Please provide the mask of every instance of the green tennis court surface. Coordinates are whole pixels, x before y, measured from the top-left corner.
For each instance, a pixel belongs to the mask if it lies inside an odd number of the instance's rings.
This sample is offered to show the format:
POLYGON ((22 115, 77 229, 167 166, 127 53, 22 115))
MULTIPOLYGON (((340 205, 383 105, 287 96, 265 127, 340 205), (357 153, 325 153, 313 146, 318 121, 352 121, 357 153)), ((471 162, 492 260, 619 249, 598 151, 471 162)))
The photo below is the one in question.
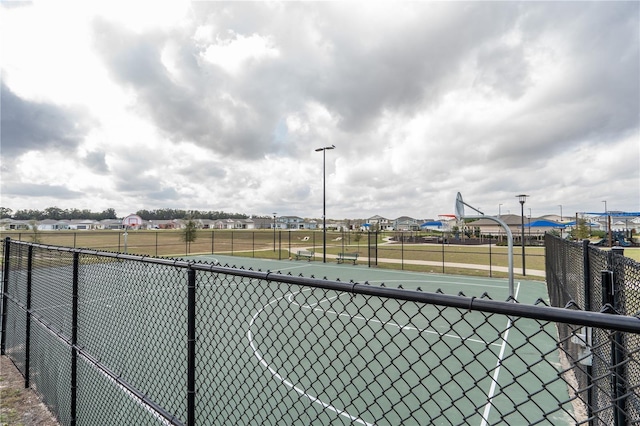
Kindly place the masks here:
MULTIPOLYGON (((420 289, 424 291, 433 292, 440 290, 446 294, 462 294, 469 297, 481 297, 485 292, 494 300, 507 300, 509 295, 507 279, 424 273, 407 271, 390 270, 371 268, 366 265, 337 264, 335 259, 327 260, 327 264, 320 261, 309 262, 302 260, 278 260, 262 259, 217 255, 188 256, 184 259, 218 262, 222 266, 227 265, 281 273, 334 280, 345 282, 353 281, 362 283, 367 282, 373 285, 379 285, 383 283, 388 287, 401 287, 410 290, 420 289)), ((517 298, 519 303, 534 303, 540 298, 548 300, 547 290, 544 282, 533 280, 515 281, 515 287, 519 287, 517 298)))
MULTIPOLYGON (((550 405, 569 400, 565 383, 557 380, 559 363, 553 324, 547 324, 541 335, 539 322, 471 311, 352 294, 217 273, 199 273, 197 298, 196 401, 199 423, 210 424, 347 424, 380 425, 411 424, 524 424, 543 417, 550 405)), ((82 267, 80 276, 90 281, 80 289, 79 342, 87 351, 179 418, 185 418, 185 391, 174 391, 186 376, 186 270, 124 262, 91 263, 82 267)), ((486 293, 494 300, 508 299, 508 280, 384 270, 359 265, 298 261, 280 261, 211 255, 188 258, 249 269, 375 285, 479 297, 486 293)), ((515 282, 516 299, 521 303, 533 303, 539 298, 546 299, 545 284, 538 281, 515 282)), ((145 411, 139 404, 112 413, 96 412, 84 413, 89 422, 132 411, 145 411)), ((566 424, 561 411, 545 420, 553 424, 566 424)), ((97 377, 80 380, 88 388, 94 388, 97 377)), ((56 310, 66 310, 65 302, 50 308, 56 310)))
MULTIPOLYGON (((406 424, 407 419, 423 418, 431 424, 494 424, 506 420, 512 424, 523 424, 542 415, 548 405, 569 399, 564 384, 547 385, 548 395, 535 395, 544 382, 557 380, 559 362, 555 346, 555 329, 550 324, 542 335, 539 322, 520 319, 516 325, 508 317, 434 306, 424 306, 392 300, 384 301, 325 290, 291 286, 289 290, 266 299, 255 298, 246 319, 238 321, 244 325, 245 341, 239 344, 249 346, 243 361, 254 367, 247 382, 260 383, 243 389, 244 394, 235 401, 240 405, 249 398, 270 405, 265 395, 296 393, 300 398, 285 410, 300 413, 326 411, 326 418, 321 415, 286 423, 309 424, 357 424, 406 424), (519 355, 512 356, 516 347, 519 355)), ((506 300, 508 296, 508 280, 383 270, 351 265, 302 261, 251 259, 213 255, 193 258, 227 265, 308 277, 335 279, 425 291, 481 297, 486 293, 494 300, 506 300)), ((534 303, 540 298, 547 299, 545 283, 537 281, 519 281, 515 286, 517 300, 521 303, 534 303)), ((222 371, 237 375, 233 362, 215 364, 222 371)), ((561 424, 567 420, 559 413, 550 423, 561 424)), ((226 386, 224 379, 217 385, 226 386)))

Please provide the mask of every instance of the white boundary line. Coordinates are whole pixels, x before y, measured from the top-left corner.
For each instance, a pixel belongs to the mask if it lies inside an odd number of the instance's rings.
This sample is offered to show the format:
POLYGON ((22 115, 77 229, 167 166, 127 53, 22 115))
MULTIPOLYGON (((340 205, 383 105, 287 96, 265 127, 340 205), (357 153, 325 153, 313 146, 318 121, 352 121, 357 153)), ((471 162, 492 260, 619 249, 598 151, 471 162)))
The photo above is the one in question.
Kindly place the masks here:
MULTIPOLYGON (((317 397, 309 394, 288 380, 276 371, 263 357, 257 348, 251 329, 259 315, 266 310, 266 308, 277 303, 285 298, 290 304, 299 306, 302 309, 308 309, 333 314, 339 317, 343 316, 364 321, 377 323, 383 326, 391 326, 400 330, 414 330, 420 333, 428 333, 435 334, 441 337, 447 337, 476 343, 487 344, 487 342, 478 339, 466 338, 458 335, 444 334, 435 331, 413 327, 405 326, 392 322, 386 322, 329 310, 316 307, 322 303, 331 299, 324 299, 312 305, 300 305, 294 301, 295 295, 306 291, 313 291, 313 289, 303 289, 303 290, 287 294, 271 301, 254 313, 248 326, 247 337, 254 355, 259 361, 272 375, 276 379, 302 396, 308 399, 313 403, 316 403, 327 409, 347 418, 356 423, 368 426, 376 426, 372 423, 369 423, 365 421, 323 401, 317 397)), ((490 345, 501 347, 499 358, 490 393, 489 408, 497 379, 501 360, 504 353, 509 329, 511 325, 509 322, 502 344, 491 343, 490 345)), ((488 415, 488 408, 485 408, 486 418, 488 415)), ((340 295, 333 297, 336 298, 340 297, 340 295)))
POLYGON ((252 316, 247 333, 247 337, 254 352, 254 356, 258 359, 263 366, 269 370, 273 376, 285 385, 295 391, 302 396, 310 400, 311 402, 319 404, 324 408, 332 411, 351 420, 353 422, 367 426, 374 426, 374 425, 333 406, 323 401, 316 397, 305 392, 305 390, 298 387, 282 376, 266 362, 256 347, 253 338, 251 327, 254 323, 257 317, 269 306, 291 295, 289 294, 273 300, 261 308, 252 316))
MULTIPOLYGON (((383 321, 375 319, 370 319, 360 316, 356 316, 345 313, 341 313, 331 310, 314 307, 324 302, 341 296, 346 293, 343 293, 332 298, 326 298, 313 305, 300 305, 293 300, 294 293, 290 293, 287 297, 289 303, 298 306, 302 309, 307 309, 335 315, 338 317, 346 317, 353 319, 360 320, 367 323, 376 323, 382 326, 388 326, 402 330, 418 331, 418 333, 433 334, 442 337, 447 337, 460 340, 461 341, 467 341, 487 345, 488 342, 482 340, 471 338, 466 338, 459 335, 443 333, 425 328, 421 328, 410 326, 406 326, 390 321, 383 321)), ((501 346, 500 344, 494 343, 489 343, 490 346, 501 346)), ((305 289, 301 291, 309 291, 305 289)))
MULTIPOLYGON (((485 406, 482 416, 482 421, 479 426, 485 426, 487 425, 490 412, 493 405, 493 400, 498 382, 498 378, 504 355, 508 338, 509 331, 512 326, 511 318, 509 317, 506 330, 505 329, 503 340, 498 358, 492 379, 492 382, 488 394, 487 404, 485 406)), ((517 297, 520 287, 520 282, 518 282, 514 297, 517 301, 517 297)))

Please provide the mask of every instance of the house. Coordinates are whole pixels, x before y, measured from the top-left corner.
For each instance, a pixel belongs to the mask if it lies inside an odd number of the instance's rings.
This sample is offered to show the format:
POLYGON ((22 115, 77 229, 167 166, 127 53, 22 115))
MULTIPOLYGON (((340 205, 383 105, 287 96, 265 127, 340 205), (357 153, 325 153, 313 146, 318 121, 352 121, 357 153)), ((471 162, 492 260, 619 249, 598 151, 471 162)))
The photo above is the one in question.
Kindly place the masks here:
POLYGON ((37 229, 42 231, 59 230, 65 230, 70 229, 69 222, 51 219, 44 219, 46 220, 39 221, 37 225, 37 229))
POLYGON ((123 225, 122 226, 122 221, 117 219, 105 219, 100 221, 97 225, 97 229, 114 230, 122 229, 123 225))
MULTIPOLYGON (((480 230, 480 234, 485 235, 489 235, 501 237, 506 237, 506 232, 500 224, 492 220, 483 218, 469 222, 466 222, 465 227, 469 229, 474 229, 478 228, 480 230)), ((513 235, 514 239, 521 235, 522 231, 522 219, 520 215, 507 214, 505 215, 500 215, 499 219, 507 225, 513 235)), ((529 219, 525 217, 525 226, 529 219)))
POLYGON ((7 219, 3 219, 0 225, 1 230, 27 230, 31 229, 30 221, 21 220, 7 219))
POLYGON ((390 231, 394 230, 392 221, 379 215, 375 215, 367 220, 367 223, 362 225, 367 229, 363 230, 369 230, 373 231, 377 230, 382 231, 390 231))
POLYGON ((68 225, 68 229, 77 230, 92 230, 99 229, 99 222, 94 220, 82 219, 71 219, 68 225))
POLYGON ((416 231, 420 229, 420 227, 417 220, 413 218, 406 216, 401 216, 393 221, 393 229, 396 231, 416 231))
POLYGON ((278 229, 288 229, 292 230, 307 229, 305 225, 306 223, 304 219, 297 216, 281 216, 276 218, 275 223, 275 227, 278 229))

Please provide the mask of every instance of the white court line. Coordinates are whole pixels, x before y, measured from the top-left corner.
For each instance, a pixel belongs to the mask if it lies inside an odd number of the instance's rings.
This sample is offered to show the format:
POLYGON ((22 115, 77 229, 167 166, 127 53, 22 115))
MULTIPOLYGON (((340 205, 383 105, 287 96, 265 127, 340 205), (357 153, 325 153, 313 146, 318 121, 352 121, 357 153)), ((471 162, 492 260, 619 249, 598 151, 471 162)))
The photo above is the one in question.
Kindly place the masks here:
POLYGON ((369 280, 368 283, 374 283, 378 282, 386 284, 394 282, 407 283, 412 282, 423 283, 426 285, 440 284, 441 285, 458 285, 474 287, 483 287, 492 288, 503 289, 506 287, 503 285, 491 285, 484 283, 461 282, 459 281, 451 282, 453 281, 440 281, 436 280, 432 281, 418 280, 369 280))
MULTIPOLYGON (((459 335, 453 334, 443 333, 425 328, 419 328, 411 326, 406 326, 390 321, 383 321, 375 319, 370 319, 360 316, 356 316, 345 313, 339 313, 335 311, 323 309, 318 307, 313 307, 321 303, 330 301, 346 294, 345 293, 331 298, 326 298, 321 300, 317 303, 310 305, 301 305, 293 301, 293 292, 286 297, 291 304, 296 305, 303 309, 308 309, 320 312, 333 314, 339 317, 345 317, 363 321, 367 323, 376 323, 385 326, 389 326, 401 330, 416 331, 420 333, 433 334, 442 337, 446 337, 456 339, 462 341, 468 341, 485 345, 488 343, 482 340, 471 338, 465 338, 459 335)), ((490 343, 489 346, 501 346, 501 344, 495 343, 490 343)), ((306 289, 301 291, 307 291, 306 289)))
MULTIPOLYGON (((490 389, 488 395, 488 399, 483 412, 481 426, 486 426, 487 424, 490 412, 493 405, 492 403, 495 393, 496 388, 498 383, 498 378, 504 355, 508 338, 509 331, 512 326, 512 322, 510 316, 507 323, 507 327, 504 333, 503 341, 496 365, 494 372, 490 389)), ((518 283, 514 297, 517 301, 517 296, 519 291, 520 285, 520 281, 518 283)))
POLYGON ((289 296, 287 295, 273 300, 261 308, 253 315, 248 327, 247 336, 248 339, 256 357, 262 365, 270 371, 273 376, 285 385, 295 391, 302 396, 310 400, 311 402, 319 404, 324 408, 332 411, 351 420, 353 422, 368 426, 374 426, 374 425, 333 406, 323 401, 316 397, 305 392, 305 390, 298 387, 279 374, 279 373, 266 362, 256 347, 253 338, 251 327, 254 323, 256 319, 268 306, 272 305, 289 296))

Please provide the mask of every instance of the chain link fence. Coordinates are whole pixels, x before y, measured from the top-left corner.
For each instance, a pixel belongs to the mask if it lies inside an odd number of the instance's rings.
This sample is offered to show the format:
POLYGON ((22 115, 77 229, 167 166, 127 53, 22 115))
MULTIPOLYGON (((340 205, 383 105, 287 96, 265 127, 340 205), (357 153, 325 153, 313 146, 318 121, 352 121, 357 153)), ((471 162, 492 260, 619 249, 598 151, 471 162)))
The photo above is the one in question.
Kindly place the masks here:
MULTIPOLYGON (((637 403, 637 380, 627 379, 638 371, 637 340, 640 333, 640 319, 611 312, 587 312, 575 306, 555 307, 498 301, 487 295, 477 298, 299 276, 181 260, 154 258, 5 240, 4 246, 1 349, 25 376, 25 385, 35 389, 62 424, 135 424, 387 425, 408 424, 611 424, 603 413, 621 402, 608 391, 618 378, 626 384, 625 408, 637 403), (596 394, 601 404, 590 407, 584 386, 576 379, 586 354, 577 355, 566 345, 580 340, 585 327, 605 339, 602 352, 617 346, 620 335, 625 348, 636 348, 615 366, 603 352, 610 369, 601 372, 604 391, 596 394)), ((638 410, 624 409, 628 424, 640 422, 638 410)), ((592 347, 594 359, 601 349, 592 347)))
MULTIPOLYGON (((566 351, 577 361, 574 373, 581 399, 587 408, 590 424, 621 425, 637 423, 640 416, 640 371, 637 364, 640 354, 640 342, 638 335, 621 333, 615 330, 563 324, 558 327, 560 341, 566 351)), ((580 243, 570 242, 548 234, 545 238, 547 282, 552 305, 572 309, 637 317, 640 313, 640 263, 623 256, 624 248, 615 247, 611 250, 603 250, 591 245, 586 240, 580 243)))

